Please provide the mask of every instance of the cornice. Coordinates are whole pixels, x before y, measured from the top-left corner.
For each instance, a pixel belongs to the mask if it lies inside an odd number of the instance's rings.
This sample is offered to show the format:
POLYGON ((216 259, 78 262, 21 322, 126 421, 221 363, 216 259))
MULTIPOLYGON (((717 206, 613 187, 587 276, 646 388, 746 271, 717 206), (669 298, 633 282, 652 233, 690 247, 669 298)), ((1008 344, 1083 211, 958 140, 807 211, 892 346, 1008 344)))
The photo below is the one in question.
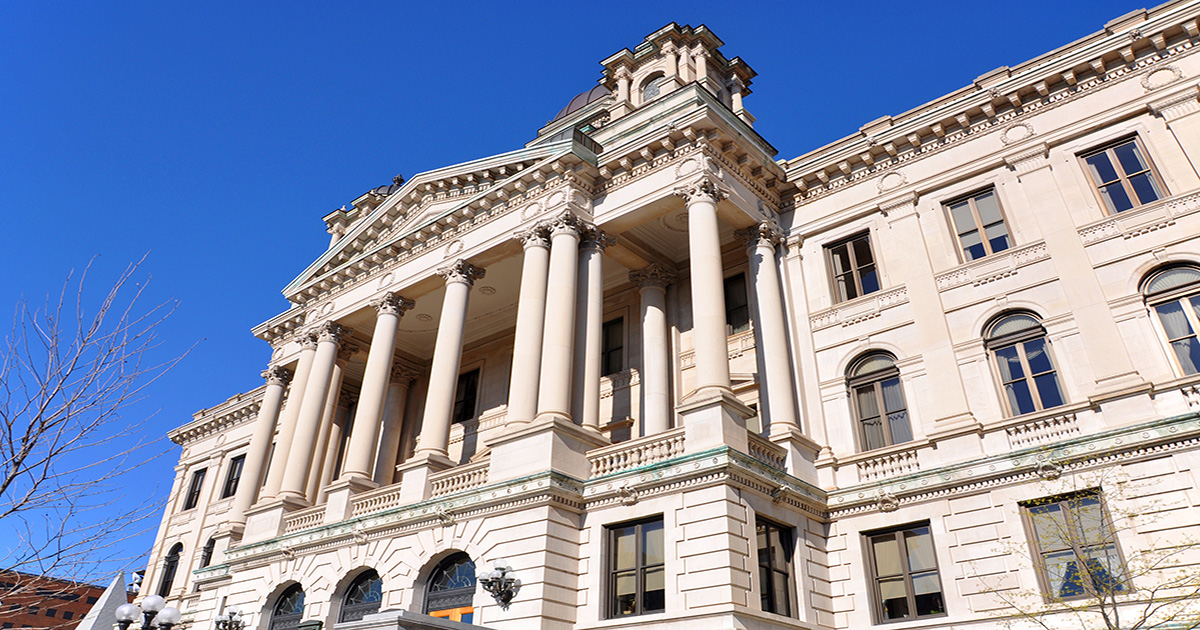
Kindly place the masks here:
POLYGON ((201 410, 193 415, 193 421, 169 432, 168 437, 172 442, 185 446, 207 436, 224 431, 232 427, 254 419, 256 419, 266 387, 266 384, 248 392, 238 394, 215 407, 201 410))

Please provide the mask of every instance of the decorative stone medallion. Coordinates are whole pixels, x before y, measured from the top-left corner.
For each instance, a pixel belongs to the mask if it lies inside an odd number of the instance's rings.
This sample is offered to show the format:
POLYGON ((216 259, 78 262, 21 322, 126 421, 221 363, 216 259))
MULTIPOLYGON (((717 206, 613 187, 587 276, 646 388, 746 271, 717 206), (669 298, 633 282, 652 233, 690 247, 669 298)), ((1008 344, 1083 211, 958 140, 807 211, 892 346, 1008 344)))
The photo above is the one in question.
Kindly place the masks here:
POLYGON ((1019 142, 1028 138, 1034 135, 1034 129, 1029 123, 1023 122, 1019 122, 1008 127, 1001 132, 1000 138, 1003 144, 1007 145, 1019 142))
POLYGON ((879 192, 885 192, 893 190, 903 185, 907 182, 907 177, 902 172, 894 171, 885 174, 877 180, 877 187, 879 192))
POLYGON ((451 257, 456 255, 462 251, 465 246, 461 239, 456 239, 448 244, 445 249, 445 257, 451 257))
POLYGON ((1184 78, 1182 71, 1178 68, 1172 65, 1168 65, 1151 70, 1144 75, 1141 81, 1141 85, 1145 90, 1149 91, 1161 88, 1184 78))

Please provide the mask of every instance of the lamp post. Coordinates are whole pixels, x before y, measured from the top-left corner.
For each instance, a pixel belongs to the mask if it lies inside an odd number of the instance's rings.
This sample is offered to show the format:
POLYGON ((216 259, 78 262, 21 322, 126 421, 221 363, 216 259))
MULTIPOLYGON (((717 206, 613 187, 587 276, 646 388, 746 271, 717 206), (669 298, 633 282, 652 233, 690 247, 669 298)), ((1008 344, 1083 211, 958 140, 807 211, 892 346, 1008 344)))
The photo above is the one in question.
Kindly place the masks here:
POLYGON ((169 630, 181 621, 181 613, 177 608, 166 606, 164 598, 157 595, 150 595, 143 599, 140 607, 135 604, 125 604, 117 608, 115 615, 120 630, 128 630, 132 623, 142 617, 141 630, 149 630, 156 627, 165 630, 169 630))
POLYGON ((230 609, 227 613, 219 615, 215 618, 215 626, 217 630, 243 630, 246 624, 246 622, 242 614, 237 609, 230 609))

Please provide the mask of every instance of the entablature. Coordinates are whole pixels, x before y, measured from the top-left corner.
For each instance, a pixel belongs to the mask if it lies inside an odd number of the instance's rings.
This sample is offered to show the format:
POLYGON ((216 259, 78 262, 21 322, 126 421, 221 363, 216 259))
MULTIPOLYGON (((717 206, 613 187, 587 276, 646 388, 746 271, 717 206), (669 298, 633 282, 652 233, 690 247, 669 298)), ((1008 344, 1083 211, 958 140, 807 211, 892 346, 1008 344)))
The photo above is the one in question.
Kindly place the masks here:
POLYGON ((168 437, 172 442, 184 446, 203 438, 256 418, 267 386, 263 385, 253 390, 235 395, 217 406, 195 412, 192 421, 168 433, 168 437))

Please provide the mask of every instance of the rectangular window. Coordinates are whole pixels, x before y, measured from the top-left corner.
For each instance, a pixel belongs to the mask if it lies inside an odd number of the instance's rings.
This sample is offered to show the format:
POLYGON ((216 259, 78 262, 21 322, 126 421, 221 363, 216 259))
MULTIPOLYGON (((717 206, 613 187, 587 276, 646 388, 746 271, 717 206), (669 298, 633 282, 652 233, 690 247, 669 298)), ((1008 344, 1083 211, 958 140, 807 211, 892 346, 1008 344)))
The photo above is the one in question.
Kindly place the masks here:
POLYGON ((198 504, 206 473, 206 469, 202 468, 194 472, 189 487, 186 497, 184 506, 184 510, 194 509, 198 504))
POLYGON ((67 610, 69 611, 63 611, 63 619, 66 620, 72 620, 74 617, 74 613, 75 612, 67 610))
POLYGON ((1096 191, 1110 213, 1117 213, 1152 202, 1165 196, 1164 188, 1137 137, 1122 140, 1080 156, 1096 191))
POLYGON ((791 561, 793 550, 793 530, 769 521, 757 520, 756 527, 761 606, 763 611, 788 616, 792 616, 791 595, 791 561))
POLYGON ((623 318, 617 318, 603 323, 602 338, 602 375, 614 374, 624 370, 624 341, 625 335, 623 318))
POLYGON ((750 318, 746 280, 745 274, 740 273, 725 279, 724 284, 724 296, 728 334, 736 334, 750 329, 750 318))
POLYGON ((921 523, 881 532, 866 534, 867 550, 877 620, 882 623, 946 615, 934 546, 929 523, 921 523))
POLYGON ((459 423, 475 418, 480 371, 478 368, 462 374, 458 377, 455 393, 455 401, 452 414, 452 423, 459 423))
POLYGON ((839 243, 826 247, 828 261, 833 287, 835 302, 841 302, 878 291, 880 287, 877 271, 869 239, 869 233, 864 232, 839 243))
POLYGON ((1008 249, 1012 244, 994 188, 990 188, 947 203, 946 207, 949 214, 963 254, 964 261, 969 261, 1008 249))
POLYGON ((231 497, 236 493, 244 465, 245 454, 233 458, 230 462, 230 466, 221 496, 223 498, 231 497))
POLYGON ((620 617, 665 611, 665 553, 662 518, 658 517, 651 520, 607 527, 608 567, 609 617, 620 617))
POLYGON ((1123 577, 1124 568, 1099 491, 1086 491, 1025 502, 1022 506, 1043 592, 1051 601, 1088 597, 1105 596, 1125 590, 1123 577))
POLYGON ((57 617, 58 611, 55 609, 50 608, 46 610, 45 615, 48 617, 54 618, 57 617))

